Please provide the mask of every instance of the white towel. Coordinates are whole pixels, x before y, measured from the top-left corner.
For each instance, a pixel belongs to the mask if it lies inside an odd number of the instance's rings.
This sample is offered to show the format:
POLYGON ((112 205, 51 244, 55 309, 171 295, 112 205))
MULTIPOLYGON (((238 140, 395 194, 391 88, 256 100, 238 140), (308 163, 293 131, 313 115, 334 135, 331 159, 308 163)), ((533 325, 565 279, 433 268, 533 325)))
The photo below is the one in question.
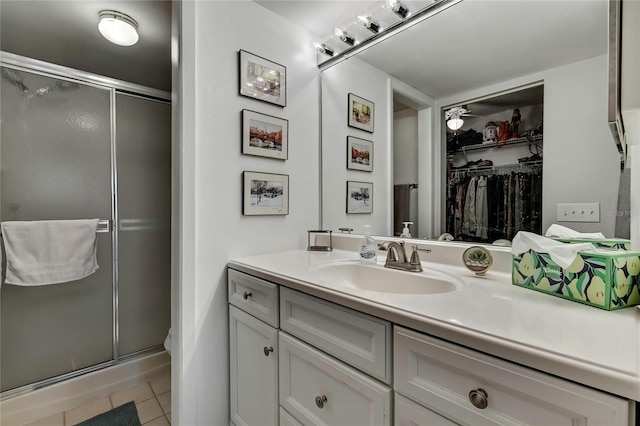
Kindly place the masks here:
POLYGON ((77 280, 90 275, 99 268, 96 257, 96 252, 98 219, 85 219, 87 220, 2 222, 1 226, 6 255, 7 266, 5 283, 17 285, 30 286, 53 284, 77 280))

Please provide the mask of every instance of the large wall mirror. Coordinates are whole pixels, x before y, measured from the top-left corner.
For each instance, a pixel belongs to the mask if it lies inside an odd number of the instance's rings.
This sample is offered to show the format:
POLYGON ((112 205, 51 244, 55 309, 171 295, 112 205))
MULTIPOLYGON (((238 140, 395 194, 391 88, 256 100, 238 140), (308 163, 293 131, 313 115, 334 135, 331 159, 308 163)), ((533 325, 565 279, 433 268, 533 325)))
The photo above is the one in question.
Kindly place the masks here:
MULTIPOLYGON (((402 219, 414 222, 410 228, 413 238, 436 238, 450 228, 451 169, 489 165, 500 176, 517 173, 501 166, 531 161, 529 169, 540 169, 539 177, 521 188, 526 196, 533 191, 540 191, 540 201, 525 204, 536 211, 535 224, 542 233, 555 221, 583 232, 599 231, 613 237, 620 172, 620 157, 608 126, 608 27, 609 5, 608 0, 508 1, 462 0, 427 19, 322 71, 322 208, 324 229, 352 228, 359 234, 365 224, 371 224, 375 235, 391 236, 398 232, 398 204, 403 203, 402 219), (599 203, 599 222, 558 222, 558 207, 562 203, 599 203), (512 137, 522 137, 521 143, 491 145, 491 122, 495 125, 496 138, 503 122, 518 122, 512 137), (460 141, 471 129, 479 139, 480 149, 452 151, 452 135, 460 141), (452 108, 464 108, 464 125, 455 132, 446 126, 452 108)), ((473 176, 459 172, 457 178, 473 176)))

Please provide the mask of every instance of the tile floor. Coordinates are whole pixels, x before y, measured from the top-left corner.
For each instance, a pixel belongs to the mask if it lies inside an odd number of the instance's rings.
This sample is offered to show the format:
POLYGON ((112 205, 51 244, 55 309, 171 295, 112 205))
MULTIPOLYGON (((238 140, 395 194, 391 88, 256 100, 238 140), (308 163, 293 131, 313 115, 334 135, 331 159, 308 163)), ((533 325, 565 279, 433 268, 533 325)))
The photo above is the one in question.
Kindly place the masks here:
POLYGON ((171 384, 170 373, 165 374, 139 384, 114 392, 110 395, 94 399, 81 405, 39 420, 26 426, 71 426, 131 401, 135 402, 141 424, 147 426, 169 426, 171 422, 171 384))

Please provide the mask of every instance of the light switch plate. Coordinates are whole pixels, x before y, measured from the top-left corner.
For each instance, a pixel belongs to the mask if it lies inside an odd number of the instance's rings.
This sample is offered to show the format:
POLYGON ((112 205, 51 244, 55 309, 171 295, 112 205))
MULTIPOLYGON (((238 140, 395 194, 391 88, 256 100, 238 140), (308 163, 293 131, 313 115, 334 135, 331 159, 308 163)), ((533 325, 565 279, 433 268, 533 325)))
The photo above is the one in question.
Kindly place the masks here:
POLYGON ((560 222, 600 222, 600 207, 599 203, 559 203, 557 206, 557 220, 560 222))

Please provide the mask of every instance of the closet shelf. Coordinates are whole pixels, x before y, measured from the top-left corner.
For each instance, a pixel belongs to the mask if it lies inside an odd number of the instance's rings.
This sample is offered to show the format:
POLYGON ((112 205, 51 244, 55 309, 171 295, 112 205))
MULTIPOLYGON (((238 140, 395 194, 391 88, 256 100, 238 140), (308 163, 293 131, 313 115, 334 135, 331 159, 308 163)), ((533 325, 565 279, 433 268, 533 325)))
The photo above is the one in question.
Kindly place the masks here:
POLYGON ((540 160, 524 163, 520 163, 492 166, 475 167, 452 169, 451 172, 454 173, 459 172, 472 173, 476 172, 479 174, 485 174, 488 172, 505 173, 526 171, 529 170, 537 170, 542 167, 543 162, 544 161, 540 160))
POLYGON ((463 147, 450 152, 450 153, 461 152, 491 148, 496 147, 501 147, 507 145, 512 145, 521 144, 529 142, 535 142, 543 140, 543 135, 535 135, 531 137, 525 137, 513 138, 501 143, 494 142, 484 143, 466 146, 463 147))

